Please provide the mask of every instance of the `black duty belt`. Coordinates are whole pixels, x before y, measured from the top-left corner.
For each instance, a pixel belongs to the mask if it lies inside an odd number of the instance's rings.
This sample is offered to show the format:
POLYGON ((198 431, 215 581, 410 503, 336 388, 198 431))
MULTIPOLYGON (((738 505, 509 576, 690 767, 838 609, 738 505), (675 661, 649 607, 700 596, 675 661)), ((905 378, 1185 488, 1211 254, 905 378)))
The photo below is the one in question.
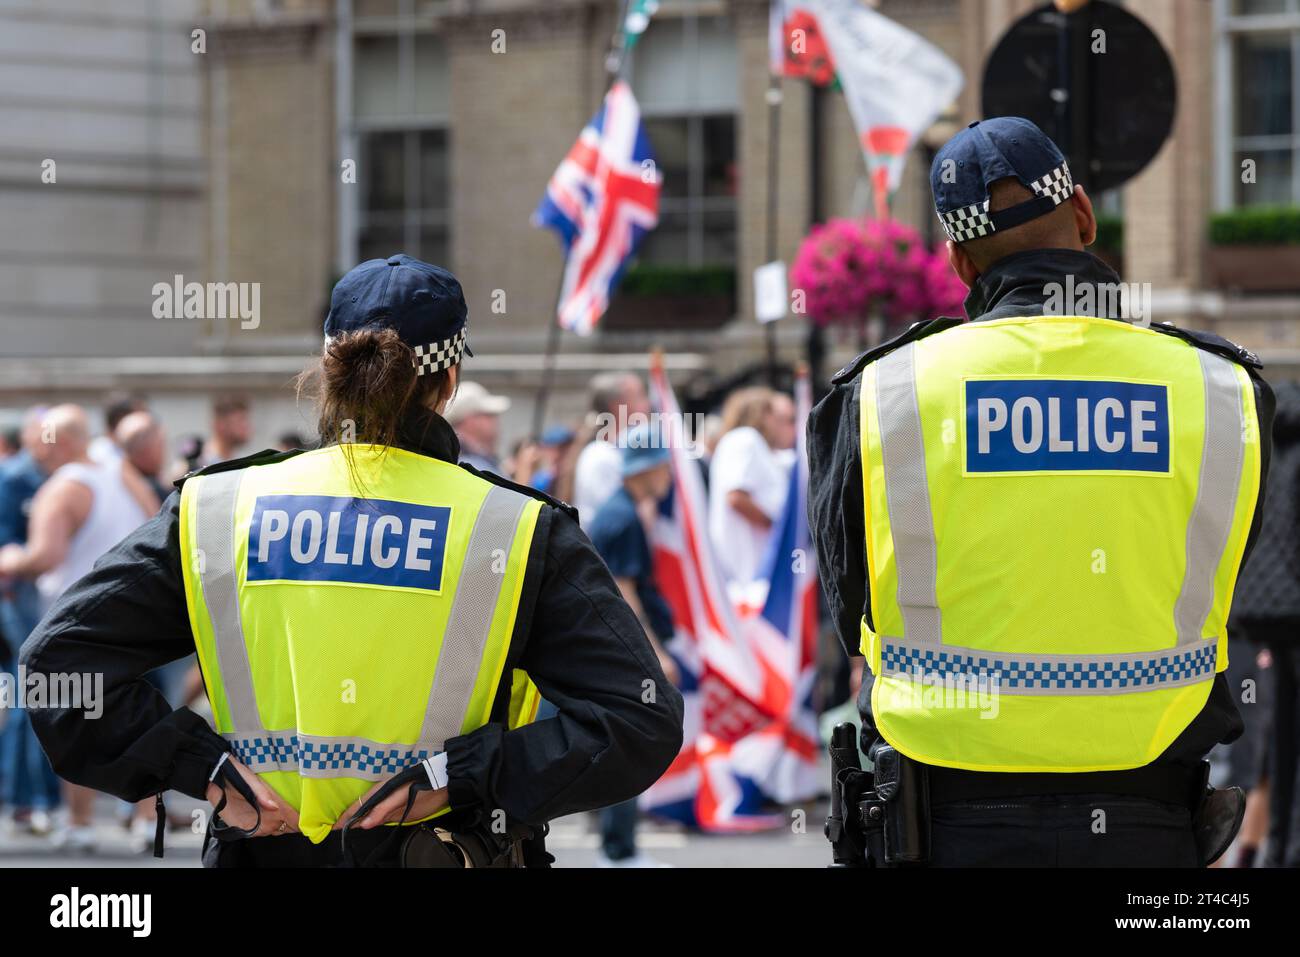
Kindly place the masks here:
POLYGON ((1011 773, 977 772, 932 766, 928 767, 931 806, 945 803, 1053 795, 1102 794, 1144 798, 1189 808, 1194 812, 1203 797, 1208 779, 1208 762, 1203 762, 1193 767, 1169 765, 1150 765, 1130 770, 1074 773, 1011 773))

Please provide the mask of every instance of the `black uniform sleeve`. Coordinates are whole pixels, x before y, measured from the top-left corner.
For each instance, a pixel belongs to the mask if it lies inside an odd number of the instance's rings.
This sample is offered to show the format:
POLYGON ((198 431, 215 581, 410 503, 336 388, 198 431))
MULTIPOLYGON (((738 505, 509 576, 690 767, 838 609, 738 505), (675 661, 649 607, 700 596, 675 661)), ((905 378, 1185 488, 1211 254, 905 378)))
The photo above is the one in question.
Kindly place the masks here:
POLYGON ((568 514, 556 508, 543 509, 549 528, 536 539, 528 573, 538 572, 538 587, 518 612, 523 626, 516 629, 512 665, 525 669, 558 714, 512 731, 496 722, 446 742, 451 808, 501 809, 512 819, 536 826, 557 817, 621 802, 637 795, 656 780, 680 752, 683 736, 683 702, 680 694, 666 679, 644 631, 586 536, 568 514))
POLYGON ((860 623, 864 615, 869 618, 869 609, 865 546, 862 468, 860 458, 858 393, 860 377, 833 385, 831 392, 811 411, 807 427, 807 444, 809 463, 809 525, 818 560, 821 581, 838 637, 850 657, 859 655, 860 623))
POLYGON ((96 695, 78 707, 54 699, 29 710, 33 727, 56 773, 68 780, 132 802, 171 788, 202 799, 212 770, 228 745, 200 716, 185 708, 173 711, 163 696, 143 678, 150 670, 193 653, 194 645, 186 609, 179 546, 179 493, 172 494, 155 517, 100 558, 92 570, 61 595, 24 645, 21 657, 29 678, 56 688, 62 675, 89 675, 96 695))

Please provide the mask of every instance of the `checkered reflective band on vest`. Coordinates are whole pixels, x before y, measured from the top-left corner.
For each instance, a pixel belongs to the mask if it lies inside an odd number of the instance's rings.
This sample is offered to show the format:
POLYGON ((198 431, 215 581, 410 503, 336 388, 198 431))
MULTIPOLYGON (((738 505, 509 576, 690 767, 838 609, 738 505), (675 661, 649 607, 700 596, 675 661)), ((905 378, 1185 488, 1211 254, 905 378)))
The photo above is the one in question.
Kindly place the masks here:
POLYGON ((1260 453, 1253 385, 1245 368, 1178 338, 1126 323, 1083 317, 1039 317, 967 323, 903 345, 864 368, 859 397, 871 613, 863 622, 863 651, 876 678, 872 693, 875 720, 885 739, 912 758, 935 765, 989 771, 1083 771, 1133 768, 1151 762, 1181 733, 1204 705, 1214 676, 1226 668, 1226 621, 1259 490, 1260 453))
POLYGON ((339 815, 373 784, 444 750, 445 742, 495 719, 514 727, 534 719, 537 690, 523 672, 504 669, 540 502, 472 475, 459 467, 396 449, 349 445, 306 453, 277 463, 192 477, 183 485, 181 534, 189 615, 218 731, 230 742, 234 754, 299 810, 302 832, 322 841, 339 815))

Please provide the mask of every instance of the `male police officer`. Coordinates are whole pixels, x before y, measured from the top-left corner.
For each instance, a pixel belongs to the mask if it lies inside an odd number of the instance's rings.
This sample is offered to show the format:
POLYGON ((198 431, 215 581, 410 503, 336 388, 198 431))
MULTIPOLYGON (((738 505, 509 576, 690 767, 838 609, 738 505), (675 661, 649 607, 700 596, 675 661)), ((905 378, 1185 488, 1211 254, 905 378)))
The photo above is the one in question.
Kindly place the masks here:
POLYGON ((1103 308, 1119 276, 1084 250, 1097 234, 1092 207, 1055 144, 1026 119, 998 118, 970 125, 939 151, 930 177, 938 213, 948 233, 951 265, 969 288, 967 323, 945 318, 923 323, 861 356, 840 373, 809 421, 810 516, 827 594, 844 645, 866 656, 871 672, 860 699, 863 746, 875 756, 875 788, 860 807, 864 817, 884 821, 884 844, 866 842, 877 863, 1196 866, 1218 854, 1239 823, 1238 795, 1206 789, 1203 758, 1211 747, 1239 736, 1242 725, 1225 678, 1226 621, 1235 580, 1259 523, 1261 480, 1267 468, 1273 401, 1254 355, 1216 336, 1124 321, 1103 308), (1062 289, 1074 289, 1079 304, 1060 302, 1062 289))
POLYGON ((22 652, 29 675, 103 673, 102 721, 59 701, 33 709, 32 722, 56 770, 69 780, 134 800, 172 788, 214 802, 223 827, 210 829, 205 862, 225 866, 330 866, 345 860, 450 866, 542 862, 537 835, 552 817, 626 801, 654 781, 681 748, 682 697, 668 684, 638 621, 566 504, 461 465, 456 435, 440 414, 455 387, 465 346, 467 310, 458 281, 443 269, 400 255, 361 264, 339 281, 332 298, 322 370, 320 450, 266 453, 208 467, 188 477, 153 520, 107 553, 51 610, 22 652), (142 679, 149 670, 197 649, 216 729, 185 707, 175 710, 142 679), (439 829, 377 827, 435 815, 439 829), (539 689, 558 712, 533 724, 539 689))

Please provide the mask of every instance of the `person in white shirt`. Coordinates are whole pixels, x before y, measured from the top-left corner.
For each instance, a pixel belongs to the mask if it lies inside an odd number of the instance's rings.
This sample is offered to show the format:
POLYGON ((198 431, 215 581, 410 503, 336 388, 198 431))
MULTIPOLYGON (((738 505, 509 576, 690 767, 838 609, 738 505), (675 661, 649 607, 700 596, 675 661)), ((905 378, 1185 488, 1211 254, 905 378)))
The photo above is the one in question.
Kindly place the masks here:
MULTIPOLYGON (((84 411, 74 404, 52 407, 42 422, 42 434, 52 439, 48 460, 54 471, 33 499, 27 545, 11 544, 0 550, 0 577, 34 578, 44 611, 74 582, 90 571, 94 561, 150 518, 160 505, 155 494, 133 467, 121 457, 100 465, 89 458, 89 429, 84 411)), ((70 818, 68 827, 59 837, 70 849, 87 850, 94 848, 93 813, 94 791, 64 782, 70 818)))
POLYGON ((784 508, 788 490, 790 454, 795 438, 795 409, 789 397, 767 388, 757 387, 739 390, 729 397, 723 409, 724 432, 712 455, 709 478, 709 536, 724 575, 729 583, 746 588, 760 577, 772 528, 784 508))
POLYGON ((627 373, 604 373, 593 378, 590 382, 592 430, 594 435, 579 455, 575 467, 573 501, 582 522, 590 521, 596 513, 622 485, 622 455, 619 444, 631 417, 649 415, 650 405, 644 384, 638 374, 627 373))

